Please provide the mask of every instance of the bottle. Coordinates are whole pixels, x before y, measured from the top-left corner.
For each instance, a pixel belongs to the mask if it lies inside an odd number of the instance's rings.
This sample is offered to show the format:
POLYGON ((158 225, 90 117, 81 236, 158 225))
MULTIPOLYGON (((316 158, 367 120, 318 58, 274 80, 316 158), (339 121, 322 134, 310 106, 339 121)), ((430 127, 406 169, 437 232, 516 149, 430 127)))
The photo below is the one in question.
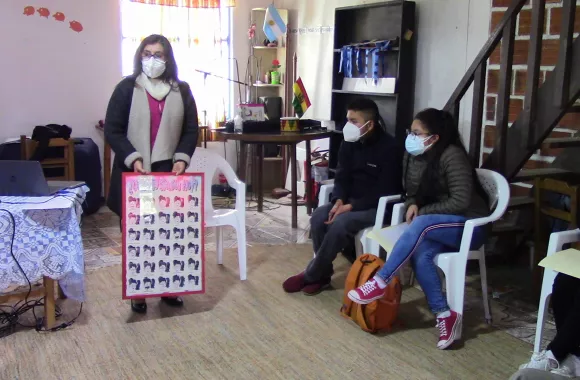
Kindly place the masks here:
POLYGON ((243 120, 241 115, 241 111, 239 108, 238 110, 235 117, 234 118, 234 132, 237 133, 243 133, 243 120))

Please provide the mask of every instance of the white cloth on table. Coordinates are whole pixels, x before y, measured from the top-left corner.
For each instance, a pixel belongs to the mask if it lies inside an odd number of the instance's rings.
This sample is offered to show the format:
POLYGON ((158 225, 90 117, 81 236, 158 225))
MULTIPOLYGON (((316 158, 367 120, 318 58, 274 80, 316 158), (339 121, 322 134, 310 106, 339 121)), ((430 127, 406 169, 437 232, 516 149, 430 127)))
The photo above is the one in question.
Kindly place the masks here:
POLYGON ((15 221, 15 233, 12 250, 14 256, 31 282, 39 281, 44 275, 57 280, 67 297, 81 302, 85 300, 84 283, 84 256, 80 225, 83 203, 89 190, 84 184, 74 187, 63 189, 54 195, 46 197, 0 197, 0 292, 12 285, 29 285, 10 252, 13 227, 11 219, 6 210, 11 213, 15 221))

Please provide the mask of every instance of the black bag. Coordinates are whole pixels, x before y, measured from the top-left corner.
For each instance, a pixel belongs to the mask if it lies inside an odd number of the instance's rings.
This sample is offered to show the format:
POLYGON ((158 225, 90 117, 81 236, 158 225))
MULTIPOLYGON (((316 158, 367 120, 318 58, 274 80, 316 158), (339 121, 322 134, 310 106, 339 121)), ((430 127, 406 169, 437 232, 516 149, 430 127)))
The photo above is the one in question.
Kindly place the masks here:
POLYGON ((32 140, 38 141, 38 146, 30 160, 35 161, 43 161, 46 157, 50 139, 55 138, 62 138, 66 140, 70 139, 72 129, 65 125, 51 124, 43 126, 36 126, 33 131, 32 140))

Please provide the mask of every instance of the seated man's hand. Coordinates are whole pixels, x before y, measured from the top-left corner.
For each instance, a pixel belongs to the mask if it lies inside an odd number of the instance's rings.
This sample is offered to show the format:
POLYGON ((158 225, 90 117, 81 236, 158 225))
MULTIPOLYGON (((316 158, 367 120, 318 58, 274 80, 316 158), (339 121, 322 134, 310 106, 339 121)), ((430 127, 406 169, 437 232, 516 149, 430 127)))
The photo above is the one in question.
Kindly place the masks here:
POLYGON ((338 215, 348 212, 352 210, 352 205, 348 204, 344 205, 342 201, 338 200, 332 210, 329 213, 329 220, 324 224, 332 224, 338 215), (338 202, 341 204, 337 206, 338 202))
POLYGON ((340 199, 338 199, 330 211, 328 215, 328 221, 332 220, 334 217, 334 215, 337 211, 343 204, 343 201, 340 199))

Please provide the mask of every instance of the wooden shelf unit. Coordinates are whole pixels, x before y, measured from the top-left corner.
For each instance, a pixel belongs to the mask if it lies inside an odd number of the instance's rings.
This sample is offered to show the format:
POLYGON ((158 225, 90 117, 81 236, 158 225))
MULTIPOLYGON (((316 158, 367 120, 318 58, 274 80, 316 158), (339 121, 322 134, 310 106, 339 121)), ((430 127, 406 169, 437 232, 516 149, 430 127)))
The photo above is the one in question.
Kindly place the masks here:
MULTIPOLYGON (((410 127, 414 111, 414 101, 416 46, 415 2, 398 0, 371 4, 337 8, 335 10, 333 71, 331 109, 331 119, 335 122, 337 130, 341 131, 345 124, 348 105, 357 98, 366 97, 376 102, 381 116, 385 123, 385 130, 403 143, 406 136, 406 129, 410 127), (343 90, 344 73, 339 73, 341 58, 340 52, 342 47, 369 41, 381 41, 384 40, 396 41, 396 45, 381 54, 384 60, 384 69, 379 70, 379 78, 396 78, 395 93, 365 92, 343 90)), ((335 169, 337 164, 337 152, 344 139, 341 133, 335 133, 330 139, 329 169, 335 169)), ((365 78, 366 74, 358 72, 353 58, 353 78, 365 78)), ((365 71, 370 73, 372 62, 369 58, 369 65, 365 71)), ((372 80, 372 75, 368 75, 368 80, 372 80)))

